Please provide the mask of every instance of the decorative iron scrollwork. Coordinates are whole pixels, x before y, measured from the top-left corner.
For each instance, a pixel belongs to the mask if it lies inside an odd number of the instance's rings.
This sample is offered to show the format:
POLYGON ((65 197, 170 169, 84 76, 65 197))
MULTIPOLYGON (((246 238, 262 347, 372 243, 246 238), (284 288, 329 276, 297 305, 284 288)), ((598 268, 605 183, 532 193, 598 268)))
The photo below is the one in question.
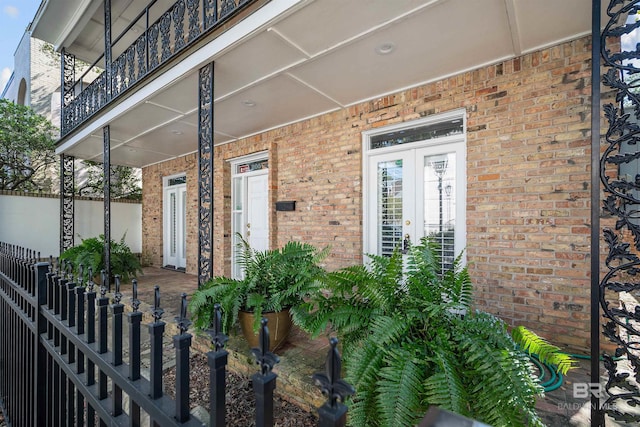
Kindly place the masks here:
POLYGON ((196 38, 200 34, 199 15, 199 8, 200 0, 187 0, 188 20, 188 42, 190 42, 196 38))
POLYGON ((218 19, 217 2, 216 0, 203 0, 204 10, 204 27, 205 31, 212 27, 216 23, 218 19))
POLYGON ((61 55, 61 60, 62 68, 61 72, 62 76, 61 115, 61 130, 64 135, 67 132, 72 128, 74 123, 73 116, 73 109, 71 105, 75 97, 74 89, 75 77, 75 56, 68 53, 63 49, 61 55))
POLYGON ((104 204, 103 202, 104 210, 104 264, 106 271, 107 282, 109 283, 109 288, 110 290, 111 272, 111 214, 110 210, 111 206, 110 194, 111 176, 110 147, 110 126, 108 125, 103 128, 103 167, 104 185, 103 190, 104 204))
POLYGON ((213 87, 214 81, 213 62, 199 69, 199 124, 198 147, 198 192, 199 196, 198 219, 199 252, 198 257, 198 269, 199 285, 205 283, 212 275, 213 207, 213 112, 213 87))
POLYGON ((236 5, 236 4, 235 0, 222 0, 220 16, 224 17, 230 13, 235 9, 236 5))
POLYGON ((603 204, 604 211, 616 219, 614 229, 604 229, 604 239, 608 247, 605 275, 600 283, 600 304, 607 322, 604 326, 604 335, 617 346, 614 356, 604 354, 604 363, 608 376, 605 388, 608 395, 601 406, 608 415, 617 420, 636 423, 640 421, 637 411, 628 411, 624 408, 640 406, 640 352, 640 305, 638 299, 640 288, 640 275, 640 154, 640 82, 640 51, 634 40, 640 28, 640 21, 633 18, 640 9, 640 0, 611 0, 607 9, 609 20, 601 35, 603 64, 608 70, 603 77, 603 83, 616 91, 615 104, 609 103, 603 107, 608 126, 605 138, 605 149, 600 160, 600 177, 604 185, 605 197, 603 204))
POLYGON ((174 6, 172 10, 172 17, 174 25, 174 52, 178 51, 185 46, 184 29, 184 24, 185 4, 184 0, 179 0, 174 6))
POLYGON ((61 219, 60 228, 60 253, 74 246, 74 157, 62 154, 61 153, 60 160, 61 175, 60 179, 61 219))
POLYGON ((136 44, 136 49, 138 61, 138 72, 137 79, 142 78, 146 73, 146 38, 143 33, 137 40, 135 46, 136 44))
POLYGON ((158 46, 159 24, 157 23, 149 27, 148 31, 149 49, 149 58, 148 67, 150 71, 155 68, 159 65, 158 52, 158 46))
POLYGON ((171 42, 170 38, 171 22, 171 12, 170 10, 164 13, 160 19, 159 24, 161 36, 161 63, 168 59, 171 55, 171 42))
POLYGON ((82 88, 82 83, 75 81, 75 57, 62 51, 62 89, 61 130, 62 137, 66 135, 111 101, 129 89, 137 82, 184 49, 188 45, 196 41, 206 34, 223 24, 255 0, 178 0, 154 22, 148 26, 145 32, 135 39, 132 45, 126 47, 120 56, 112 61, 110 45, 112 36, 110 27, 111 13, 110 0, 105 0, 105 71, 86 87, 82 88), (81 88, 81 92, 76 94, 77 88, 81 88))
POLYGON ((125 89, 132 85, 136 81, 135 76, 136 78, 135 69, 136 66, 135 61, 135 53, 136 55, 135 45, 131 45, 126 52, 126 56, 127 70, 128 70, 126 82, 125 89))

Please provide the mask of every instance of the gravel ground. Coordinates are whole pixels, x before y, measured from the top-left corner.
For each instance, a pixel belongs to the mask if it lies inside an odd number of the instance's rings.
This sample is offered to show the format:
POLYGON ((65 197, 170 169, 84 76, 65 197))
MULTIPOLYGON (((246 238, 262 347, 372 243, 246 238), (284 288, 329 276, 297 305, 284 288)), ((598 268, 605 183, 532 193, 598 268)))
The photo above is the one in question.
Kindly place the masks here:
MULTIPOLYGON (((226 422, 229 427, 250 427, 255 426, 255 401, 251 379, 247 377, 227 371, 226 386, 226 422)), ((197 354, 191 357, 190 366, 190 404, 192 409, 197 406, 201 406, 209 411, 209 370, 205 356, 197 354)), ((292 403, 282 399, 279 395, 275 393, 274 400, 274 426, 279 427, 312 427, 317 426, 317 414, 309 412, 292 403)), ((175 368, 170 368, 163 377, 166 393, 174 399, 175 381, 175 368)))

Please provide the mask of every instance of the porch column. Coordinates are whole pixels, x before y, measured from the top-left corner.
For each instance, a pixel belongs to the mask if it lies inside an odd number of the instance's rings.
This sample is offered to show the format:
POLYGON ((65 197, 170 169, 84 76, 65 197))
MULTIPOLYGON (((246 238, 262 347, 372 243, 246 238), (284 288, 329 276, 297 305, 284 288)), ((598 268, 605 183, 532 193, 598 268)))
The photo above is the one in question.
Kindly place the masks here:
POLYGON ((73 126, 73 116, 72 111, 69 111, 69 107, 73 100, 75 95, 74 91, 75 77, 75 56, 66 52, 67 51, 63 48, 61 52, 61 98, 60 123, 61 135, 65 135, 73 126))
POLYGON ((199 69, 199 105, 198 144, 198 275, 198 283, 199 287, 212 277, 213 255, 212 247, 213 233, 213 136, 214 120, 213 115, 214 63, 212 62, 199 69))
MULTIPOLYGON (((600 0, 592 0, 592 34, 591 71, 591 208, 591 227, 590 236, 591 250, 590 254, 591 258, 591 305, 590 309, 591 321, 591 354, 590 381, 594 384, 600 384, 600 338, 601 328, 600 323, 602 318, 600 310, 600 213, 601 204, 600 197, 600 142, 601 135, 600 122, 601 118, 600 109, 601 96, 600 92, 601 74, 601 36, 600 32, 601 26, 600 18, 601 14, 601 5, 600 0)), ((604 426, 604 412, 601 408, 598 395, 594 393, 591 396, 591 426, 604 426)))
POLYGON ((62 154, 60 156, 60 253, 74 246, 74 161, 74 157, 62 154))
POLYGON ((110 206, 111 208, 110 193, 111 176, 110 171, 110 126, 108 125, 103 128, 103 175, 104 211, 104 237, 105 241, 104 248, 104 254, 106 278, 109 290, 110 292, 111 274, 111 267, 110 262, 111 248, 110 243, 111 239, 111 235, 110 231, 111 227, 111 223, 110 206))
POLYGON ((110 102, 112 98, 112 58, 111 20, 111 0, 104 0, 104 35, 105 49, 104 53, 105 75, 105 79, 106 103, 110 102))

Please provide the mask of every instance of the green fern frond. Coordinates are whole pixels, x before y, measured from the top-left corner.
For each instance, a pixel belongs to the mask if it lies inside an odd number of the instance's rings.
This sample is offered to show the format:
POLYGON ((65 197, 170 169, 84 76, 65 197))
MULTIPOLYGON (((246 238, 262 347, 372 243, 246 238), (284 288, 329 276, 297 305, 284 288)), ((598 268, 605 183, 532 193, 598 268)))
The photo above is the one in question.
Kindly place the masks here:
POLYGON ((383 315, 379 315, 374 318, 370 326, 370 340, 376 342, 378 346, 384 346, 399 343, 408 332, 412 324, 405 318, 387 316, 383 315))
POLYGON ((535 422, 537 416, 535 412, 535 396, 543 392, 526 364, 519 360, 515 351, 490 346, 484 341, 470 337, 464 337, 461 343, 461 349, 466 357, 466 364, 469 371, 468 377, 472 379, 470 386, 470 393, 475 397, 471 402, 472 411, 480 421, 497 426, 523 426, 530 422, 535 422))
POLYGON ((349 426, 358 427, 383 427, 382 420, 377 403, 377 391, 375 388, 367 389, 357 389, 357 396, 354 396, 348 403, 348 409, 349 407, 347 422, 349 426))
POLYGON ((396 347, 387 354, 385 366, 380 371, 380 379, 377 384, 378 388, 377 400, 386 426, 412 426, 417 424, 427 409, 420 401, 423 394, 423 385, 425 367, 423 362, 416 360, 410 352, 396 347))
POLYGON ((383 365, 384 352, 372 342, 366 342, 362 346, 344 352, 344 362, 347 374, 346 378, 356 389, 356 397, 360 390, 368 387, 372 387, 378 379, 378 374, 380 369, 383 365))
POLYGON ((562 352, 560 348, 551 344, 543 338, 534 333, 523 326, 517 326, 512 331, 512 336, 515 342, 519 344, 524 350, 530 354, 535 354, 541 362, 556 366, 556 370, 564 375, 571 369, 575 368, 576 361, 567 354, 562 352))
POLYGON ((469 408, 467 403, 469 399, 463 383, 462 375, 464 371, 458 361, 454 354, 440 350, 436 350, 433 358, 437 371, 424 381, 425 395, 425 406, 436 405, 441 407, 463 415, 469 415, 469 408))

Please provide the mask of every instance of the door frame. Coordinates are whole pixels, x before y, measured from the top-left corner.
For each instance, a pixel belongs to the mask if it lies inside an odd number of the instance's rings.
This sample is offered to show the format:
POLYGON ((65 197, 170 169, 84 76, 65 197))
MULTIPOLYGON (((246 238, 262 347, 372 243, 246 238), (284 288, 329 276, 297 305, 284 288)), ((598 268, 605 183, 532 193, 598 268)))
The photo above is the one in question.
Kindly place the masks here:
MULTIPOLYGON (((370 158, 382 154, 399 152, 411 149, 416 149, 462 143, 464 147, 461 151, 462 157, 456 161, 463 165, 464 175, 460 177, 461 182, 456 197, 465 211, 465 215, 456 225, 457 229, 466 241, 466 201, 467 179, 466 174, 467 116, 465 107, 434 115, 420 119, 391 125, 362 132, 362 190, 362 231, 363 256, 369 253, 376 253, 371 250, 372 239, 370 235, 371 229, 371 207, 369 189, 372 181, 376 180, 375 176, 370 176, 369 169, 370 158), (435 138, 382 148, 370 149, 371 137, 430 125, 457 119, 462 119, 462 133, 454 135, 435 138)), ((458 243, 457 232, 456 234, 456 244, 458 243)), ((463 264, 466 258, 463 254, 463 264)))
MULTIPOLYGON (((230 180, 231 194, 231 205, 230 209, 231 225, 231 246, 230 250, 231 270, 231 278, 239 278, 235 270, 237 254, 235 248, 235 232, 239 229, 236 218, 236 210, 233 204, 235 200, 234 191, 234 178, 242 178, 243 193, 242 210, 242 216, 240 230, 247 219, 247 177, 266 174, 268 184, 269 182, 269 163, 266 169, 241 173, 236 172, 237 166, 241 164, 262 161, 270 162, 268 151, 261 151, 248 155, 237 157, 227 160, 231 168, 230 180)), ((270 224, 271 217, 269 208, 266 212, 267 218, 267 224, 270 224)), ((269 185, 267 185, 267 200, 270 200, 270 194, 269 185)), ((267 238, 270 243, 271 236, 269 229, 267 238)))
MULTIPOLYGON (((185 194, 187 190, 186 176, 187 176, 186 172, 182 172, 163 177, 162 198, 162 231, 162 255, 163 253, 162 264, 163 268, 171 264, 168 263, 168 256, 170 245, 168 241, 170 234, 169 228, 170 226, 170 214, 168 208, 169 201, 167 195, 167 191, 171 188, 184 188, 185 194), (185 183, 172 186, 168 186, 171 179, 185 177, 185 183)), ((183 230, 183 234, 182 238, 184 247, 182 248, 185 252, 185 267, 179 267, 177 262, 174 266, 177 271, 186 270, 186 249, 187 244, 186 240, 187 236, 186 229, 186 205, 183 207, 185 211, 185 215, 181 229, 183 230)))

